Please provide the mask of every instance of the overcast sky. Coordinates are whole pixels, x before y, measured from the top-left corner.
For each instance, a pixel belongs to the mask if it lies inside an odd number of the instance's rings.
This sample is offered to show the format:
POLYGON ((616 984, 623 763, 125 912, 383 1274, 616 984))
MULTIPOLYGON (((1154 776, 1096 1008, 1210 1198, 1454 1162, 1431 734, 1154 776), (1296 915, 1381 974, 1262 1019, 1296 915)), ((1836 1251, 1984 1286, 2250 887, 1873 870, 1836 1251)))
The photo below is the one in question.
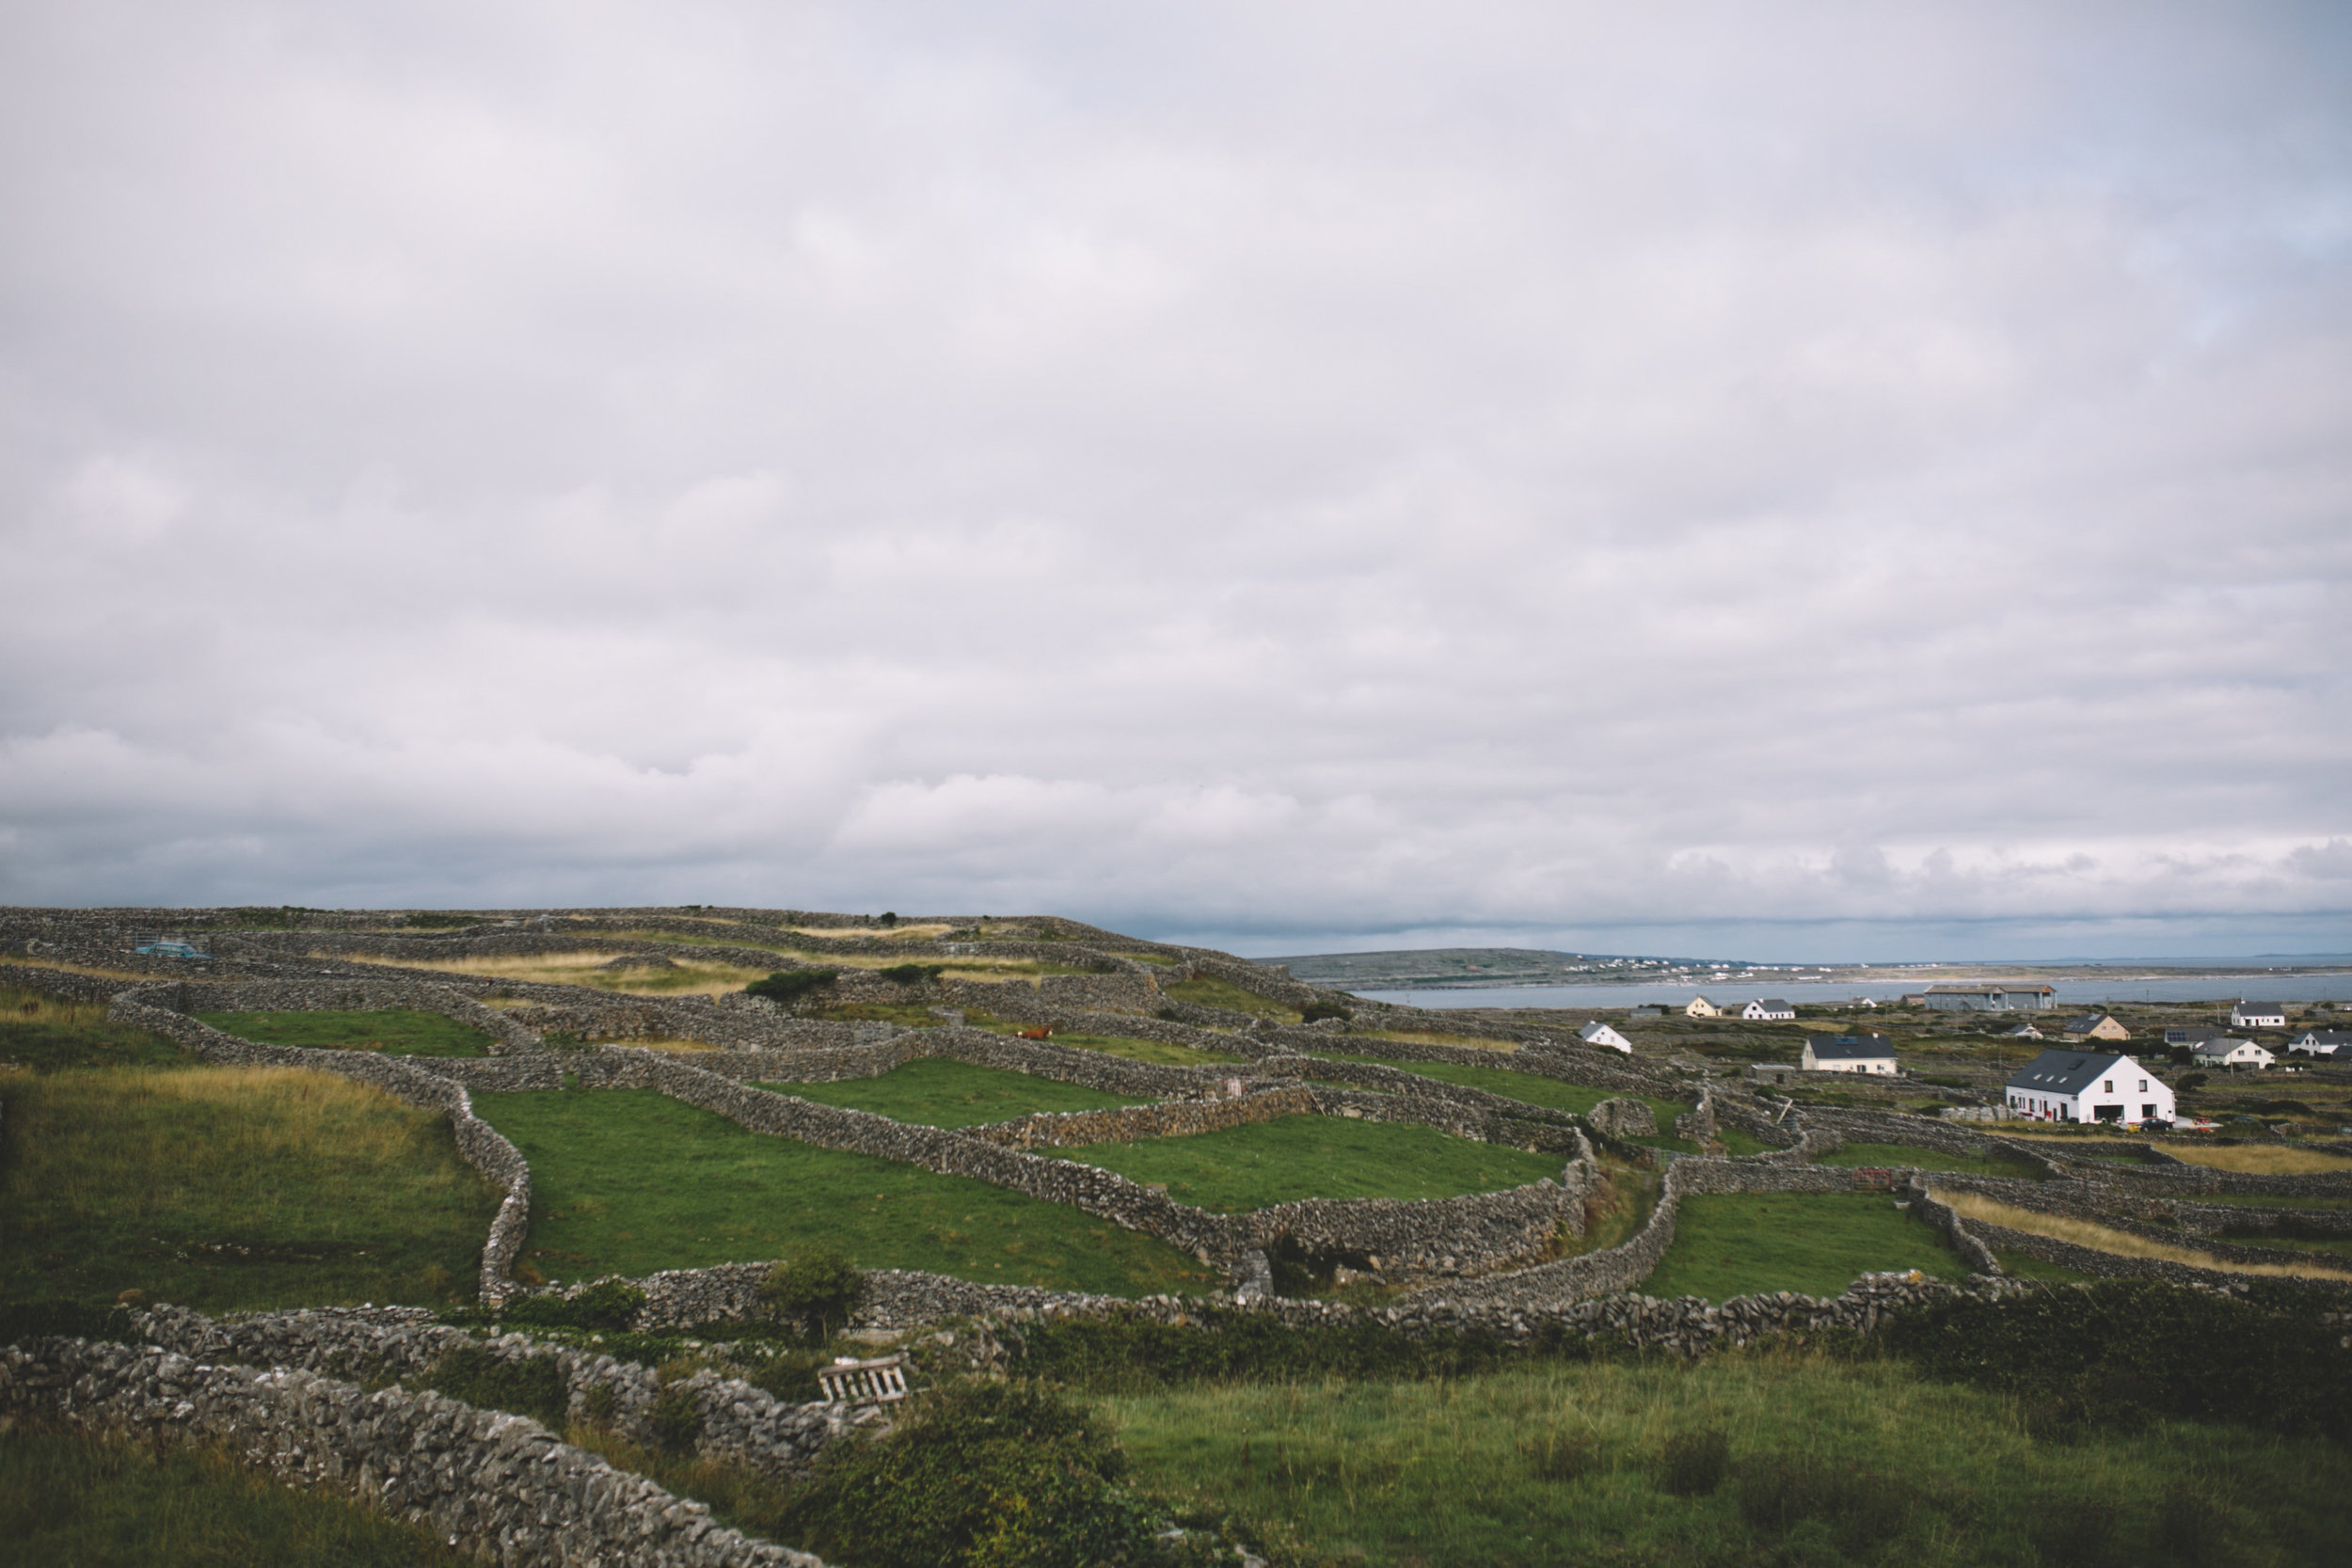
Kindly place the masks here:
POLYGON ((1056 911, 1264 953, 1470 941, 1811 958, 2352 950, 2352 8, 2337 4, 246 4, 19 0, 0 24, 0 901, 356 905, 720 902, 876 911, 1056 911))

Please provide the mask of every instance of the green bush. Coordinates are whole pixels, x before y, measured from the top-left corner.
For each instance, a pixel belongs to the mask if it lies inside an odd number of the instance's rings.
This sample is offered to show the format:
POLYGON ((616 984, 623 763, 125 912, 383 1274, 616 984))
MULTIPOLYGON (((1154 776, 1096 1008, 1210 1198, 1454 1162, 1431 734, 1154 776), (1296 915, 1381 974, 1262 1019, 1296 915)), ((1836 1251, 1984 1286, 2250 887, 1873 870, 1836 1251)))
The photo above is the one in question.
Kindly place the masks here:
POLYGON ((1727 1434, 1712 1429, 1675 1434, 1663 1446, 1660 1469, 1660 1485, 1671 1495, 1686 1497, 1709 1496, 1720 1487, 1729 1468, 1730 1449, 1727 1434))
POLYGON ((663 1448, 674 1452, 690 1451, 702 1431, 703 1418, 698 1390, 679 1383, 663 1388, 650 1405, 648 1419, 657 1442, 663 1448))
POLYGON ((767 998, 782 1004, 788 1004, 818 989, 832 985, 838 978, 839 971, 828 967, 773 972, 763 979, 752 982, 744 988, 746 994, 767 998))
POLYGON ((1335 1000, 1318 1000, 1309 1004, 1301 1009, 1301 1021, 1305 1023, 1312 1023, 1326 1020, 1351 1021, 1353 1016, 1352 1009, 1335 1000))
POLYGON ((2241 1297, 2139 1280, 2114 1280, 1994 1302, 1958 1298, 1894 1318, 1883 1334, 1887 1350, 1914 1361, 1930 1375, 2010 1392, 2033 1403, 2056 1432, 2071 1424, 2133 1425, 2155 1417, 2233 1423, 2289 1433, 2352 1434, 2352 1354, 2341 1342, 2341 1329, 2313 1321, 2328 1298, 2311 1286, 2256 1284, 2241 1297))
POLYGON ((507 1307, 501 1316, 509 1325, 624 1331, 630 1328, 646 1298, 643 1289, 620 1280, 604 1280, 591 1286, 573 1297, 553 1294, 526 1297, 507 1307))
POLYGON ((1148 1561, 1154 1554, 1152 1513, 1120 1484, 1126 1464, 1116 1439, 1088 1414, 1042 1386, 1025 1383, 971 1383, 952 1386, 919 1402, 897 1429, 881 1439, 835 1443, 787 1507, 789 1539, 832 1559, 872 1568, 1063 1568, 1148 1561))
POLYGON ((801 1251, 777 1262, 763 1282, 760 1293, 776 1314, 798 1321, 813 1338, 824 1338, 845 1324, 862 1291, 862 1275, 853 1262, 843 1253, 828 1246, 801 1251))
POLYGON ((425 1386, 477 1407, 532 1417, 550 1428, 561 1431, 568 1402, 568 1387, 558 1360, 550 1354, 508 1358, 496 1356, 481 1345, 464 1345, 451 1351, 424 1380, 425 1386))
POLYGON ((1741 1518, 1757 1532, 1775 1537, 1786 1536, 1810 1524, 1829 1534, 1848 1556, 1867 1559, 1873 1545, 1899 1536, 1909 1524, 1910 1500, 1901 1480, 1852 1465, 1840 1465, 1804 1457, 1773 1457, 1741 1464, 1734 1490, 1741 1518))
POLYGON ((0 1343, 17 1343, 46 1337, 128 1341, 134 1333, 129 1311, 121 1307, 94 1307, 68 1300, 0 1301, 0 1343))
POLYGON ((883 968, 875 972, 879 978, 895 984, 916 985, 936 979, 947 966, 943 964, 929 964, 908 962, 883 968))
POLYGON ((2177 1094, 2187 1094, 2202 1088, 2210 1082, 2209 1076, 2201 1072, 2191 1072, 2179 1079, 2174 1086, 2177 1094))

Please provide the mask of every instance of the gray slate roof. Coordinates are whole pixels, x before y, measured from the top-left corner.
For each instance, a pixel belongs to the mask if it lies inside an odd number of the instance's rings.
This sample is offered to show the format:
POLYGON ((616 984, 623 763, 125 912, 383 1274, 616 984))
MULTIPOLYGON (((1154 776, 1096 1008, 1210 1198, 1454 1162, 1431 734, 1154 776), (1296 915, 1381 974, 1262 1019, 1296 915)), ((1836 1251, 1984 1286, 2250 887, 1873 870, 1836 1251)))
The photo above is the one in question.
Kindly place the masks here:
POLYGON ((2109 1072, 2117 1063, 2131 1059, 2123 1054, 2060 1050, 2044 1051, 2008 1080, 2007 1087, 2023 1091, 2063 1096, 2076 1096, 2109 1072))
POLYGON ((1816 1060, 1867 1060, 1890 1059, 1895 1055, 1886 1036, 1867 1034, 1858 1036, 1808 1036, 1806 1041, 1816 1060))

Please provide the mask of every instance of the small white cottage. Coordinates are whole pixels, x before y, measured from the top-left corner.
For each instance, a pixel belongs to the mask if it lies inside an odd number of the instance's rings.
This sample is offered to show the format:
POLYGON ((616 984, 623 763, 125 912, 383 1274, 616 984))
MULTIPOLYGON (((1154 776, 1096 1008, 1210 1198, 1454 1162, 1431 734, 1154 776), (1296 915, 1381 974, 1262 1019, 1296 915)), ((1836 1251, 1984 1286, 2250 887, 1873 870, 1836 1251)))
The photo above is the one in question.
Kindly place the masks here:
POLYGON ((1613 1049, 1629 1053, 1632 1049, 1630 1041, 1607 1022, 1596 1020, 1585 1024, 1579 1031, 1579 1037, 1587 1044, 1613 1049))
POLYGON ((2279 1003, 2240 1000, 2232 1007, 2231 1025, 2235 1028, 2284 1028, 2286 1024, 2284 1005, 2279 1003))
POLYGON ((1796 1016, 1794 1006, 1782 999, 1757 999, 1747 1004, 1738 1016, 1746 1021, 1793 1021, 1796 1016))
POLYGON ((2073 1122, 2105 1121, 2129 1125, 2174 1119, 2174 1093, 2159 1079, 2129 1056, 2064 1050, 2045 1050, 2007 1082, 2004 1101, 2012 1115, 2027 1118, 2073 1122))
POLYGON ((1890 1040, 1883 1035, 1808 1036, 1799 1061, 1803 1070, 1844 1072, 1893 1076, 1899 1071, 1890 1040))
POLYGON ((2192 1049, 2192 1059, 2199 1067, 2258 1069, 2269 1068, 2276 1059, 2272 1053, 2253 1041, 2226 1037, 2206 1038, 2192 1049))
POLYGON ((2337 1059, 2352 1056, 2352 1031, 2315 1029, 2307 1030, 2288 1042, 2287 1051, 2323 1058, 2337 1059))

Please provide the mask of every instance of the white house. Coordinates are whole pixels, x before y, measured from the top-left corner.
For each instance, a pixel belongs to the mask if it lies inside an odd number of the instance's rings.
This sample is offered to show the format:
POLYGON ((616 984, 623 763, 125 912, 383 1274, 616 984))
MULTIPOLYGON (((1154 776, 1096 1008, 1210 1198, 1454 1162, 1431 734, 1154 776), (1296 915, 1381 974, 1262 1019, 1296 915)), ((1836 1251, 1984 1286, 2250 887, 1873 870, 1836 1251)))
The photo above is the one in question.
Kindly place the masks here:
POLYGON ((2105 1121, 2135 1125, 2153 1121, 2170 1122, 2174 1117, 2175 1097, 2166 1085, 2130 1056, 2062 1050, 2045 1050, 2007 1082, 2004 1098, 2010 1113, 2021 1117, 2074 1122, 2105 1121))
POLYGON ((1747 1004, 1738 1016, 1746 1021, 1793 1021, 1796 1016, 1793 1005, 1782 999, 1757 999, 1747 1004))
POLYGON ((1845 1072, 1894 1076, 1899 1070, 1889 1039, 1882 1035, 1807 1036, 1799 1062, 1803 1070, 1845 1072))
POLYGON ((1629 1054, 1633 1047, 1629 1039, 1605 1022, 1594 1021, 1582 1026, 1579 1031, 1579 1037, 1587 1044, 1613 1049, 1629 1054))
POLYGON ((2251 1040, 2220 1037, 2205 1039, 2192 1049, 2192 1060, 2200 1067, 2247 1068, 2256 1069, 2267 1069, 2275 1062, 2275 1055, 2251 1040))
POLYGON ((2314 1029, 2307 1030, 2288 1042, 2288 1052, 2328 1058, 2352 1056, 2352 1031, 2314 1029))
POLYGON ((2043 1034, 2030 1022, 2021 1022, 2007 1032, 2005 1037, 2039 1039, 2044 1037, 2043 1034))
POLYGON ((2235 1028, 2285 1028, 2286 1022, 2284 1006, 2279 1003, 2240 1000, 2232 1007, 2231 1025, 2235 1028))
POLYGON ((1714 1018, 1722 1016, 1724 1009, 1708 999, 1703 994, 1694 997, 1683 1009, 1686 1015, 1692 1018, 1714 1018))

